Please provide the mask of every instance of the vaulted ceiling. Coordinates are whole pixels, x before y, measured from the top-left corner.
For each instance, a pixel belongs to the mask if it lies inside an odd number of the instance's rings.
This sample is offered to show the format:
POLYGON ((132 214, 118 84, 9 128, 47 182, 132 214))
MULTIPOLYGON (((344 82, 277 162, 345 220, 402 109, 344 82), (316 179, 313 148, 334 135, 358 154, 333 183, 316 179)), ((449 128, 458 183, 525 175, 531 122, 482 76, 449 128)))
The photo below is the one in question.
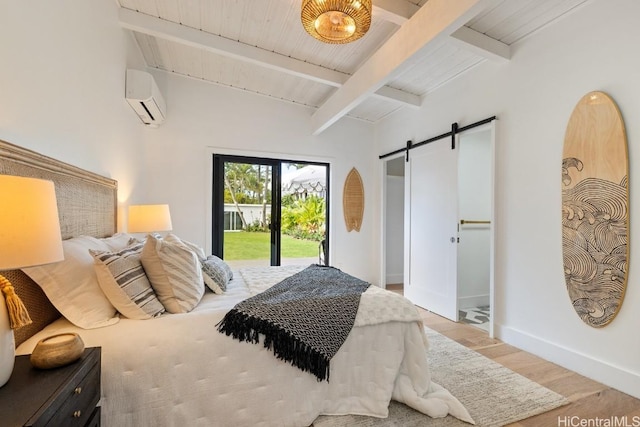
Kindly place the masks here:
POLYGON ((509 61, 513 44, 555 21, 587 0, 373 0, 373 17, 370 29, 363 38, 345 45, 324 44, 307 34, 300 21, 301 0, 116 0, 120 3, 119 22, 122 27, 132 31, 148 67, 313 108, 311 120, 314 133, 318 134, 345 115, 372 123, 401 108, 417 108, 430 92, 484 61, 509 61))

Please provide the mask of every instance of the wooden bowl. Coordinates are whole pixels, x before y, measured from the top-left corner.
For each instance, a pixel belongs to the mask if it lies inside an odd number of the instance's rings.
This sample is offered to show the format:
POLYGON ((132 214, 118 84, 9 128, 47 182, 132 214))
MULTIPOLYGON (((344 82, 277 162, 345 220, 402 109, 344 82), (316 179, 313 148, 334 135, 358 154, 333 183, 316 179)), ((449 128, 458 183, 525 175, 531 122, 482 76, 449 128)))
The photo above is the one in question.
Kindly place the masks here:
POLYGON ((40 340, 36 345, 30 357, 31 364, 35 367, 41 369, 48 369, 60 367, 66 365, 75 361, 81 357, 84 351, 84 343, 78 334, 69 332, 54 335, 40 340))

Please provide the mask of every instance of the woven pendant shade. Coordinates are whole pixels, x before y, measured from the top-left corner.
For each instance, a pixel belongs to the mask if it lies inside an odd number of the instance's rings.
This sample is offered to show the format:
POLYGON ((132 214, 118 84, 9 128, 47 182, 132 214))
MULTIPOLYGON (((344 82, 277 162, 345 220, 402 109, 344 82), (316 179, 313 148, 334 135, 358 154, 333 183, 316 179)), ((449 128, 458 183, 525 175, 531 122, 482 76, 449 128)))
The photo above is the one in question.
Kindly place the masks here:
POLYGON ((323 42, 333 44, 342 44, 354 41, 362 37, 369 29, 371 22, 372 0, 302 0, 301 20, 306 31, 315 38, 323 42))

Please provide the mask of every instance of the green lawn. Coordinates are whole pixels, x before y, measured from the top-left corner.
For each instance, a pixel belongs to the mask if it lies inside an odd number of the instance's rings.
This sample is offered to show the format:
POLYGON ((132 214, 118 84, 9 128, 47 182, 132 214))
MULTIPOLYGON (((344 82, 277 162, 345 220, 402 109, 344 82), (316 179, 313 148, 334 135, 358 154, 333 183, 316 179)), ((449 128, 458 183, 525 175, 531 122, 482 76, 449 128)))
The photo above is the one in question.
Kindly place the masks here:
MULTIPOLYGON (((225 260, 270 259, 270 233, 264 232, 224 232, 224 256, 225 260)), ((317 257, 319 242, 297 239, 284 235, 283 234, 281 246, 282 246, 281 253, 282 258, 296 258, 317 257)))

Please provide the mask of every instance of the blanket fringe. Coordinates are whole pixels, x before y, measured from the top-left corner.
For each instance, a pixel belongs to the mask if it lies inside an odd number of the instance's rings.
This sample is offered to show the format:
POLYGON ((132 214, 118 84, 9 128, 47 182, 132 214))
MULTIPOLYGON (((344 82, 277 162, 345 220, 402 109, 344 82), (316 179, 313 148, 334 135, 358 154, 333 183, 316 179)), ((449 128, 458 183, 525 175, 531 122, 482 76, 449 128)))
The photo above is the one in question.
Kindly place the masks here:
POLYGON ((264 320, 241 312, 234 308, 227 313, 217 326, 218 331, 239 340, 255 344, 259 343, 260 334, 264 335, 264 347, 270 349, 279 358, 306 372, 310 372, 317 377, 318 381, 329 380, 330 366, 330 359, 312 347, 306 344, 283 328, 264 320))

